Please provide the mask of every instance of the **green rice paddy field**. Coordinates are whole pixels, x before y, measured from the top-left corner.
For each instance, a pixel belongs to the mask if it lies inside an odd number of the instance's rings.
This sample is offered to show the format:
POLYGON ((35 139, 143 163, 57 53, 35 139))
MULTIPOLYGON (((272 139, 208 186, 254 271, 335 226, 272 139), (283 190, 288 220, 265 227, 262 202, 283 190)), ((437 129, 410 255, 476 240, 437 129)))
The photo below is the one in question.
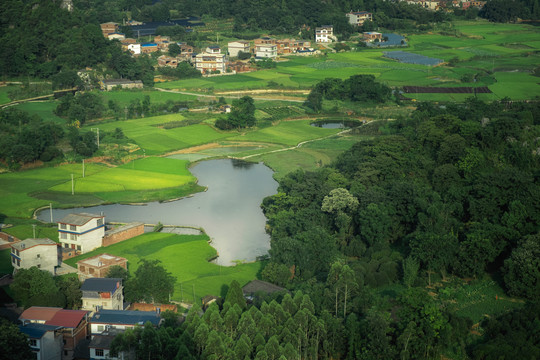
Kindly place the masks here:
POLYGON ((223 287, 229 285, 232 280, 237 280, 242 286, 255 278, 262 266, 261 262, 237 265, 232 267, 223 267, 207 261, 216 256, 216 250, 208 244, 209 238, 205 235, 181 235, 161 233, 149 233, 103 248, 99 248, 93 251, 65 261, 68 265, 76 266, 77 261, 103 253, 124 257, 128 259, 128 269, 132 275, 138 267, 138 261, 143 258, 150 260, 159 259, 163 265, 177 280, 172 300, 192 302, 194 298, 192 293, 195 293, 195 301, 200 303, 200 298, 208 294, 222 296, 223 287))
MULTIPOLYGON (((277 68, 245 74, 190 80, 184 80, 161 83, 155 86, 167 89, 180 89, 199 90, 211 88, 218 90, 230 90, 264 88, 270 81, 292 88, 308 88, 322 79, 329 77, 345 78, 357 74, 371 74, 391 86, 413 85, 418 86, 468 86, 459 82, 462 75, 468 73, 472 74, 490 72, 495 72, 496 84, 484 83, 481 78, 474 86, 488 86, 494 93, 483 97, 486 100, 500 99, 507 96, 513 99, 530 99, 540 94, 539 80, 530 73, 540 62, 540 29, 526 25, 508 24, 493 24, 486 21, 455 23, 455 36, 435 34, 419 35, 412 35, 408 38, 409 48, 403 49, 371 49, 354 52, 340 53, 317 57, 289 57, 288 61, 278 63, 277 68), (404 64, 383 57, 383 51, 395 51, 402 50, 449 61, 455 58, 459 61, 453 66, 430 67, 416 64, 404 64), (517 92, 515 84, 522 84, 517 92)), ((444 94, 430 94, 429 99, 446 101, 449 97, 444 94)), ((427 97, 422 94, 416 98, 422 100, 427 97)), ((451 97, 455 100, 461 100, 460 95, 451 97)))
POLYGON ((30 217, 35 209, 52 203, 54 207, 67 207, 115 202, 146 201, 180 197, 199 190, 196 179, 187 168, 188 161, 184 160, 149 157, 133 161, 128 164, 115 168, 94 164, 87 164, 85 168, 85 178, 82 177, 82 164, 70 164, 47 168, 41 168, 13 173, 0 174, 0 213, 6 216, 26 218, 30 217), (71 174, 74 175, 75 195, 71 195, 71 174))

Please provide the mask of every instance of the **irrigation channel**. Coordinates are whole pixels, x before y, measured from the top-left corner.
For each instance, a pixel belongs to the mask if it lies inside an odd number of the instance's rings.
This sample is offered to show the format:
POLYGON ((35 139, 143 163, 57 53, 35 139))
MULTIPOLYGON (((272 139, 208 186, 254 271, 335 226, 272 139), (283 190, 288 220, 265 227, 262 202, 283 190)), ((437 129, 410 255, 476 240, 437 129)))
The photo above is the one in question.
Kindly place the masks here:
MULTIPOLYGON (((260 255, 265 255, 270 247, 269 236, 265 231, 265 218, 260 206, 264 197, 276 194, 278 183, 272 178, 273 171, 263 164, 230 159, 201 161, 190 169, 198 179, 199 184, 207 187, 207 191, 176 201, 166 202, 153 202, 142 205, 124 205, 120 204, 104 205, 85 208, 59 209, 53 211, 53 220, 57 221, 69 213, 86 212, 105 215, 107 222, 125 222, 140 221, 146 223, 161 223, 169 225, 183 225, 203 228, 212 241, 212 245, 218 252, 219 256, 216 261, 220 265, 232 265, 234 260, 253 261, 260 255)), ((44 210, 38 213, 39 220, 50 221, 49 210, 44 210)))

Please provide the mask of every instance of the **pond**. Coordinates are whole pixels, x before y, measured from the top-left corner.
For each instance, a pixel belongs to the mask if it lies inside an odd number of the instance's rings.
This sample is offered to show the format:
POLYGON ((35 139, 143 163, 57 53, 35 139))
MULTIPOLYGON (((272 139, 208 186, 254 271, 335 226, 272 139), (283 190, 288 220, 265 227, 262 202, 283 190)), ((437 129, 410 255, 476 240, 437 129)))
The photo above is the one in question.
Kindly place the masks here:
MULTIPOLYGON (((234 260, 254 261, 257 256, 265 255, 270 247, 269 235, 265 233, 266 219, 260 206, 264 197, 276 194, 278 184, 272 177, 273 171, 261 163, 250 163, 228 159, 202 161, 191 168, 191 172, 197 177, 200 185, 207 186, 207 191, 179 200, 168 202, 152 202, 141 206, 114 204, 84 208, 62 209, 53 210, 53 220, 57 221, 69 213, 86 212, 105 215, 107 221, 126 222, 138 221, 155 224, 159 222, 169 225, 180 225, 202 227, 212 240, 212 246, 218 251, 219 257, 216 262, 222 265, 231 265, 234 260)), ((49 210, 38 213, 39 220, 50 221, 49 210)))

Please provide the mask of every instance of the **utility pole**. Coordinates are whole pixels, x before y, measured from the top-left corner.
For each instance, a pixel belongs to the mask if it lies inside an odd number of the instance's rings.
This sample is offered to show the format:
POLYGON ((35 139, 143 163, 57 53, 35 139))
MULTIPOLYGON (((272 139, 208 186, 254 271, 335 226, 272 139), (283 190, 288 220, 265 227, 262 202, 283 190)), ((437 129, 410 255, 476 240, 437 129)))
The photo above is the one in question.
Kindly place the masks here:
POLYGON ((72 191, 72 195, 74 195, 74 176, 72 173, 71 175, 72 191))
POLYGON ((52 208, 52 204, 51 202, 49 206, 50 208, 50 222, 53 223, 53 215, 52 208))
POLYGON ((84 179, 85 175, 85 163, 84 161, 86 160, 82 159, 82 176, 84 179))
POLYGON ((91 128, 91 131, 97 130, 97 146, 99 150, 99 128, 91 128))

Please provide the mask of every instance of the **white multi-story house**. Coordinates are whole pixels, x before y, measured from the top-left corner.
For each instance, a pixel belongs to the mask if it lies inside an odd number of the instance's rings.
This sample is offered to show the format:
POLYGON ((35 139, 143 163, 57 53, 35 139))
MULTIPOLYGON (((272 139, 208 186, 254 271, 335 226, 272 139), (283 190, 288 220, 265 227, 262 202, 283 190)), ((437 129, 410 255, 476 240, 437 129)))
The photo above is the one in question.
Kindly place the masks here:
POLYGON ((141 44, 139 43, 134 43, 132 44, 128 44, 127 47, 130 52, 134 55, 140 55, 141 53, 141 44))
POLYGON ((219 47, 208 47, 205 52, 197 54, 195 58, 195 66, 197 70, 204 74, 213 72, 217 72, 224 73, 226 69, 226 65, 227 61, 225 54, 221 54, 219 47))
POLYGON ((333 33, 333 26, 331 25, 324 25, 320 27, 316 27, 315 34, 316 43, 328 43, 337 40, 333 33))
POLYGON ((27 239, 11 245, 11 259, 15 274, 21 268, 27 269, 35 266, 40 269, 55 274, 56 267, 60 266, 62 262, 62 255, 60 246, 55 242, 47 238, 43 238, 39 239, 27 239))
POLYGON ((123 292, 122 279, 118 278, 88 278, 83 283, 81 287, 82 295, 82 310, 96 311, 101 309, 116 310, 124 310, 123 297, 123 292))
POLYGON ((228 50, 229 56, 233 57, 237 57, 239 53, 239 52, 248 53, 250 52, 250 45, 249 41, 238 40, 240 41, 236 41, 230 42, 228 44, 228 50))
POLYGON ((70 214, 66 216, 58 222, 59 240, 63 248, 69 248, 81 253, 86 253, 102 246, 102 239, 105 234, 105 220, 104 216, 97 215, 86 213, 82 213, 78 214, 70 214))
POLYGON ((256 58, 266 58, 275 59, 277 56, 277 45, 275 44, 257 44, 256 46, 256 50, 255 52, 256 58))
POLYGON ((362 26, 366 20, 372 21, 372 13, 370 13, 366 11, 360 11, 354 12, 350 11, 352 12, 346 14, 347 17, 350 24, 353 25, 358 26, 362 26))
MULTIPOLYGON (((53 360, 62 359, 63 339, 61 332, 62 327, 36 323, 31 323, 26 325, 19 325, 20 331, 28 336, 28 340, 31 350, 35 355, 35 359, 40 360, 53 360)), ((10 354, 4 354, 8 359, 10 354)))

